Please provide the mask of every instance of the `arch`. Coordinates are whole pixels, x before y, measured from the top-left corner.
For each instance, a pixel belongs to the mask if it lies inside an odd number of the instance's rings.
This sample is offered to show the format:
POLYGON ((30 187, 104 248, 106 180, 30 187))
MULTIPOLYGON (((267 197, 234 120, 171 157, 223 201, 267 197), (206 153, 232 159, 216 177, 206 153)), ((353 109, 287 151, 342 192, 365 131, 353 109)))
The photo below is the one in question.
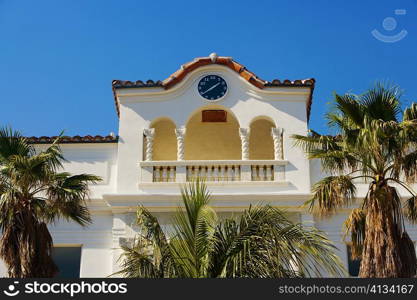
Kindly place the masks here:
POLYGON ((176 126, 174 122, 170 119, 166 117, 161 117, 156 119, 151 122, 150 127, 155 129, 154 139, 153 146, 153 161, 171 160, 177 160, 177 141, 175 133, 176 126))
POLYGON ((185 145, 185 160, 241 160, 241 143, 239 133, 239 122, 233 113, 228 109, 220 105, 209 105, 200 108, 191 114, 186 124, 185 145), (202 117, 202 112, 205 110, 223 110, 227 113, 225 122, 203 122, 202 117))
POLYGON ((272 117, 264 115, 260 115, 262 116, 257 116, 251 119, 250 123, 248 124, 251 125, 255 122, 260 120, 269 121, 273 126, 274 128, 276 125, 274 119, 272 117))
POLYGON ((274 146, 273 139, 271 133, 271 129, 276 127, 272 119, 268 117, 264 116, 260 116, 253 119, 250 125, 249 150, 249 160, 265 160, 274 159, 274 146))

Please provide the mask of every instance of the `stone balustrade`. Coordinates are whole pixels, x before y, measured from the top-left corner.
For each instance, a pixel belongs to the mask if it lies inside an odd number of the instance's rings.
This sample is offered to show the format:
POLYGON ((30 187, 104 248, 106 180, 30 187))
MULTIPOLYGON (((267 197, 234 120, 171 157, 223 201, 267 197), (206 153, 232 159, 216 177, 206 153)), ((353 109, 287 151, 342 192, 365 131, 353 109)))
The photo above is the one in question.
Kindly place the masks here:
POLYGON ((192 161, 183 160, 181 161, 141 161, 139 164, 141 172, 141 182, 168 182, 185 183, 200 178, 208 182, 250 182, 255 181, 259 182, 278 181, 285 182, 285 167, 288 162, 284 160, 242 160, 192 161))
POLYGON ((153 169, 153 182, 175 182, 176 180, 176 167, 174 166, 154 166, 153 169))
POLYGON ((251 168, 251 180, 254 181, 273 181, 274 179, 274 166, 272 165, 252 165, 251 168))
POLYGON ((240 181, 240 165, 213 165, 197 166, 191 165, 186 167, 186 177, 187 181, 191 181, 198 178, 202 179, 206 181, 240 181))

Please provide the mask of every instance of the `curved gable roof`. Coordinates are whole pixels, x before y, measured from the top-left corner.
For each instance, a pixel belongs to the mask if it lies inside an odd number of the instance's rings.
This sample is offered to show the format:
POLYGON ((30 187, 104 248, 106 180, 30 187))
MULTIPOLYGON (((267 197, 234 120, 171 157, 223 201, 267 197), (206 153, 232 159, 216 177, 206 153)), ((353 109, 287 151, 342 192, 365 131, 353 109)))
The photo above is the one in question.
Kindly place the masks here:
POLYGON ((315 79, 311 78, 300 80, 296 80, 292 81, 287 79, 282 81, 277 79, 275 79, 269 82, 260 78, 241 64, 235 61, 231 57, 219 56, 213 52, 209 57, 204 57, 196 58, 192 61, 181 66, 181 68, 172 74, 166 79, 162 81, 158 80, 158 81, 149 80, 145 82, 139 80, 135 81, 113 80, 112 85, 116 108, 118 116, 120 115, 119 107, 119 103, 116 96, 116 89, 127 88, 139 88, 160 87, 165 89, 169 89, 182 81, 186 76, 186 75, 200 67, 213 64, 223 65, 234 71, 251 84, 260 89, 272 87, 310 87, 310 95, 306 106, 307 116, 307 120, 309 120, 312 101, 312 96, 315 84, 315 79))

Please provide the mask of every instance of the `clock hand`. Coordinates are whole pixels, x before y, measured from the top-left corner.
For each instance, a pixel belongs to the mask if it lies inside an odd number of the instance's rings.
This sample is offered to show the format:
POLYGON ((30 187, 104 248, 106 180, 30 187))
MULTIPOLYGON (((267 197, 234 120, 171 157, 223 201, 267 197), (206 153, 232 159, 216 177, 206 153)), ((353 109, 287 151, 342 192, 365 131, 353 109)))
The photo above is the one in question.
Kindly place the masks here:
POLYGON ((210 91, 219 85, 221 83, 218 83, 216 84, 205 91, 200 95, 203 95, 208 92, 210 91))

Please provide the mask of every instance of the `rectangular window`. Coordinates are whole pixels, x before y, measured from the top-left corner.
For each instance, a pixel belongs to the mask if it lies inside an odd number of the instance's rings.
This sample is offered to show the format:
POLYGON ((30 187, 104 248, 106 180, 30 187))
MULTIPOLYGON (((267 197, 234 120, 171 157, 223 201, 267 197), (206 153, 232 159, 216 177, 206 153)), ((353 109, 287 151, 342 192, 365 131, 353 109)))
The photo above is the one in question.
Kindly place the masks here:
POLYGON ((353 277, 358 277, 359 273, 360 266, 361 260, 359 259, 352 259, 351 254, 351 245, 348 244, 347 247, 348 263, 348 267, 349 275, 353 277))
POLYGON ((56 277, 59 278, 80 278, 81 250, 81 246, 71 246, 59 247, 53 247, 52 253, 52 257, 55 263, 59 267, 59 272, 56 277))
POLYGON ((223 110, 203 110, 202 113, 202 122, 227 122, 227 112, 223 110))

